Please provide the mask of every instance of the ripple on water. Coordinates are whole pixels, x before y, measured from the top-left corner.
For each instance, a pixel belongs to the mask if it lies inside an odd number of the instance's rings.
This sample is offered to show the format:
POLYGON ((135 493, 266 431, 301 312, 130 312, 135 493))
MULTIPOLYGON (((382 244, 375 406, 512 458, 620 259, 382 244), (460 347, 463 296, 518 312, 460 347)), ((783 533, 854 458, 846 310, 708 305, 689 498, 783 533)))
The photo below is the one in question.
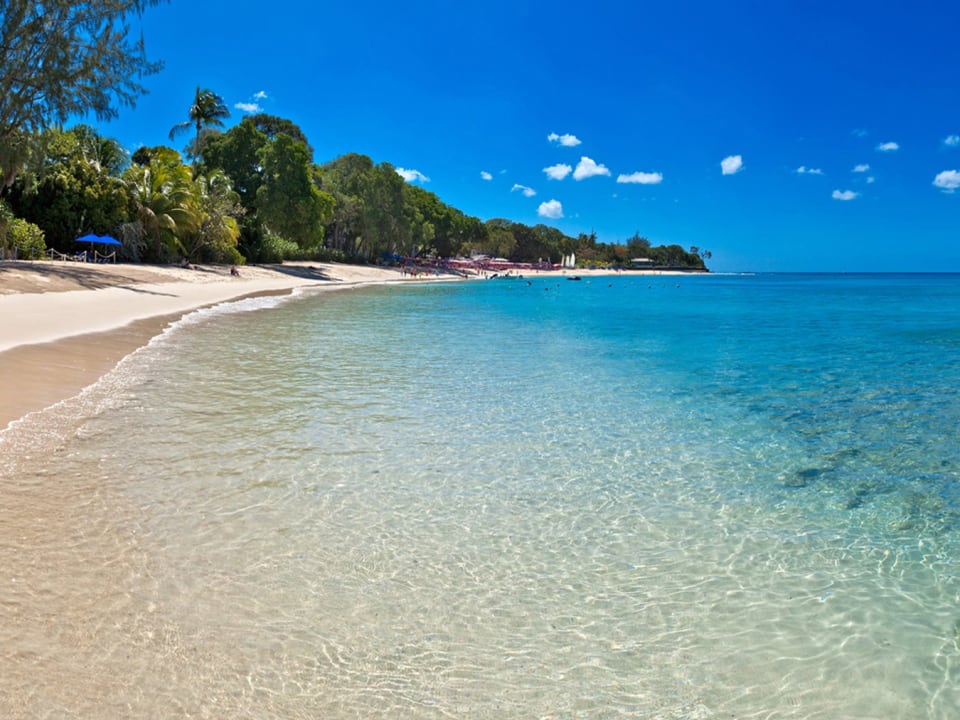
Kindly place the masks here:
MULTIPOLYGON (((613 330, 571 315, 566 285, 545 305, 519 292, 503 304, 490 283, 471 289, 379 290, 282 304, 266 313, 215 314, 167 334, 80 401, 27 426, 1 492, 7 508, 1 566, 13 570, 0 598, 14 620, 0 628, 0 703, 30 716, 367 717, 847 717, 948 717, 959 704, 955 444, 956 405, 929 383, 903 394, 876 368, 813 367, 829 339, 820 339, 815 354, 795 342, 776 344, 791 325, 730 337, 744 310, 725 305, 727 336, 711 335, 702 297, 644 295, 635 318, 613 330), (695 324, 699 346, 669 329, 672 312, 695 324), (440 300, 445 312, 423 317, 440 300)), ((612 288, 620 303, 633 303, 626 288, 612 288)))

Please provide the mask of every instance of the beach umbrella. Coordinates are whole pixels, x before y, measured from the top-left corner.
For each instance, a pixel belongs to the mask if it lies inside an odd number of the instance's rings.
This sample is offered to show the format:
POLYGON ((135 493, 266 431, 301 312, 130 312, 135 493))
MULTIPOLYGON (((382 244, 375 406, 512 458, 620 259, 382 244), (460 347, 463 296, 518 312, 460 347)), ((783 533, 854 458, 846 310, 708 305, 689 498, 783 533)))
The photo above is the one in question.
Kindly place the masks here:
POLYGON ((119 246, 123 244, 121 242, 111 236, 106 235, 101 236, 91 233, 76 239, 76 242, 81 242, 95 244, 119 246))
POLYGON ((92 233, 90 233, 76 239, 76 242, 83 243, 90 243, 91 245, 100 244, 106 245, 121 246, 121 242, 109 235, 100 236, 92 233))

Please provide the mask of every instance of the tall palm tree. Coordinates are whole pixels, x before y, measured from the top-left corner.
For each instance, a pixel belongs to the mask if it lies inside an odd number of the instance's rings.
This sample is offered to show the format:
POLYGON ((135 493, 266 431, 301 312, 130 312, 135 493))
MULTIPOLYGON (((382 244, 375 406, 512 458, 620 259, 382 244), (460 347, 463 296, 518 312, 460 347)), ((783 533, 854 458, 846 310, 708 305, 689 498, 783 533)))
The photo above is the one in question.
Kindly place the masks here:
POLYGON ((188 112, 189 120, 179 123, 172 128, 169 134, 171 140, 186 131, 195 128, 195 137, 192 143, 192 147, 187 147, 187 154, 192 157, 194 166, 200 156, 201 140, 204 132, 212 128, 221 128, 224 124, 223 119, 229 117, 230 113, 221 96, 208 89, 203 89, 198 86, 196 90, 195 99, 188 112))

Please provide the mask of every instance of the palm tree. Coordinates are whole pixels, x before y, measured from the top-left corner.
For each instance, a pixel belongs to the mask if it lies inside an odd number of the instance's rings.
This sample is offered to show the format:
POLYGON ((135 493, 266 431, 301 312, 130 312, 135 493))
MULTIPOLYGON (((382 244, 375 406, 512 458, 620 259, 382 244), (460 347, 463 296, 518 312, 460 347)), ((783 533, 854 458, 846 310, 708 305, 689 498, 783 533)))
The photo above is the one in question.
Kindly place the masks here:
POLYGON ((187 260, 194 260, 206 258, 218 261, 237 262, 239 254, 236 249, 240 231, 237 219, 243 212, 239 196, 233 189, 229 177, 221 170, 217 169, 206 175, 200 175, 194 179, 192 188, 193 196, 192 205, 196 212, 196 226, 193 231, 181 239, 180 245, 187 260))
POLYGON ((188 112, 189 120, 179 123, 172 128, 169 134, 171 140, 186 131, 195 128, 195 137, 191 147, 187 147, 187 155, 191 157, 195 166, 200 153, 201 139, 205 131, 215 128, 224 127, 223 119, 229 117, 230 113, 221 96, 208 89, 202 89, 198 86, 196 90, 195 99, 188 112))
POLYGON ((142 236, 153 246, 145 249, 154 261, 168 261, 177 253, 186 255, 184 240, 197 230, 199 217, 194 201, 193 184, 190 169, 181 164, 179 153, 167 147, 158 151, 146 167, 134 165, 127 169, 125 176, 136 210, 142 236))

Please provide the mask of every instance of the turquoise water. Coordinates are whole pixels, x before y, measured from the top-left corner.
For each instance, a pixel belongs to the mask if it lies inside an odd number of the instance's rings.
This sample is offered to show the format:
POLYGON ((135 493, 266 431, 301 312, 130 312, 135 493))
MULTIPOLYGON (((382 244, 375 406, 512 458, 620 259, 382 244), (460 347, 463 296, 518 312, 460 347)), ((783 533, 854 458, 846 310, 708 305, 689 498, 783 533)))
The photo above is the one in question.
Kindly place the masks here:
POLYGON ((503 280, 387 287, 249 300, 190 315, 79 398, 27 420, 6 434, 3 502, 9 514, 0 557, 11 579, 0 588, 0 701, 18 716, 134 717, 953 718, 960 707, 960 437, 960 276, 736 276, 503 280))

